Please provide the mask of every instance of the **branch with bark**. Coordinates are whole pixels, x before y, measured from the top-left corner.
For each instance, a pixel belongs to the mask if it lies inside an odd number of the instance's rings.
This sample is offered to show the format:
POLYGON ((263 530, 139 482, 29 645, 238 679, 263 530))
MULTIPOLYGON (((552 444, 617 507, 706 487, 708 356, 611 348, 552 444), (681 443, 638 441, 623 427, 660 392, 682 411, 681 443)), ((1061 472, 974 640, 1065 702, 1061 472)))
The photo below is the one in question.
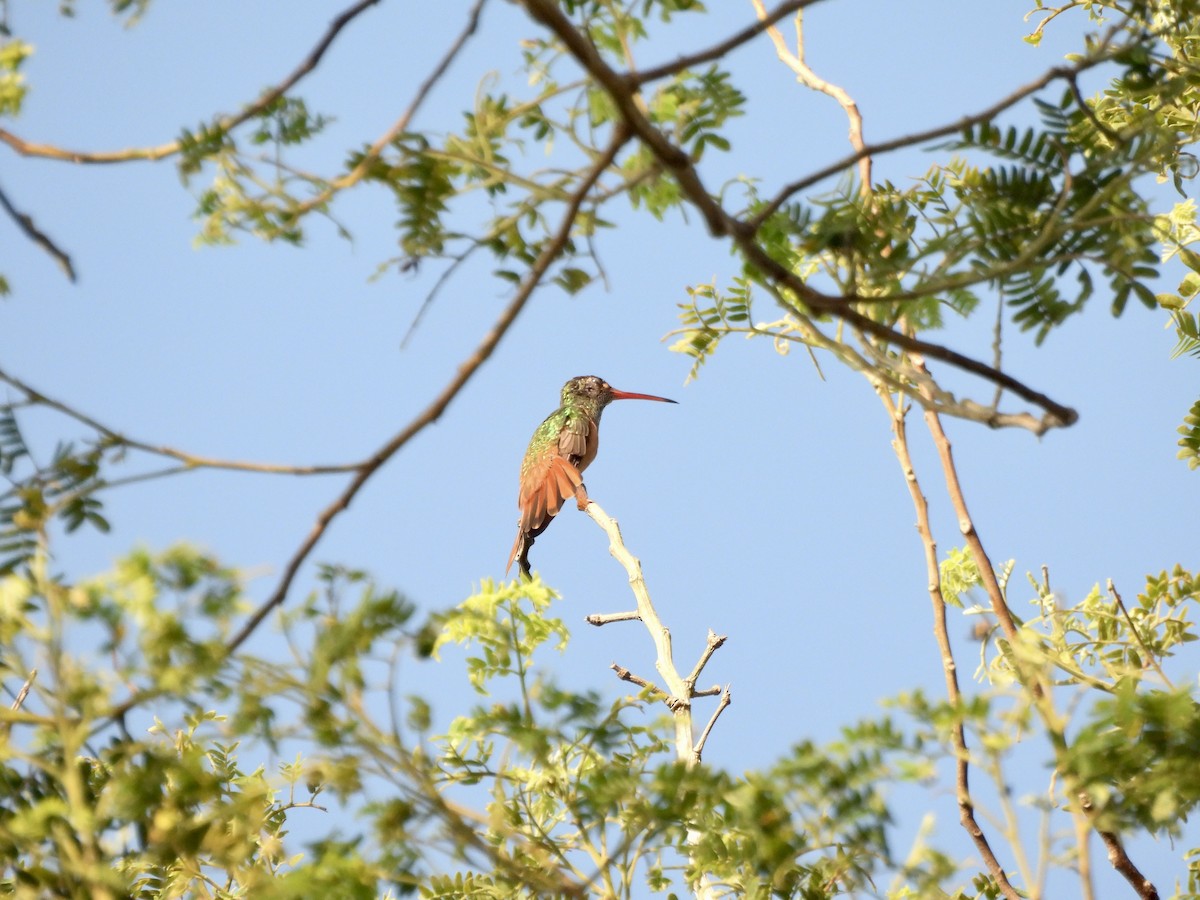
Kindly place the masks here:
MULTIPOLYGON (((732 703, 729 687, 722 692, 720 701, 699 738, 695 740, 691 701, 695 697, 712 692, 695 692, 695 682, 714 653, 727 639, 710 631, 706 647, 687 678, 681 677, 674 661, 670 631, 662 622, 651 600, 638 559, 625 546, 618 524, 593 500, 589 500, 585 511, 604 531, 609 538, 610 553, 624 568, 637 605, 637 617, 644 625, 656 647, 656 668, 666 687, 666 691, 631 673, 623 667, 613 666, 619 677, 655 694, 659 694, 672 714, 675 727, 675 757, 689 767, 699 763, 705 745, 719 716, 732 703)), ((699 900, 715 900, 719 895, 717 887, 706 874, 701 874, 693 887, 699 900)), ((695 846, 700 840, 699 833, 688 827, 688 844, 695 846)))
MULTIPOLYGON (((1010 610, 992 564, 970 514, 954 460, 951 445, 937 413, 926 408, 925 420, 937 450, 950 500, 993 612, 1010 646, 1016 648, 1021 640, 1020 630, 1010 610)), ((1118 834, 1101 826, 1098 820, 1091 814, 1091 803, 1085 792, 1069 787, 1074 780, 1068 771, 1061 771, 1068 783, 1068 790, 1080 798, 1080 806, 1089 816, 1090 824, 1106 846, 1112 867, 1127 880, 1142 900, 1158 900, 1158 890, 1141 872, 1128 855, 1118 834)), ((1040 674, 1021 660, 1019 652, 1014 650, 1011 654, 1014 672, 1034 701, 1033 706, 1039 713, 1057 758, 1061 760, 1068 747, 1061 717, 1055 712, 1050 688, 1040 674)), ((913 363, 920 371, 925 369, 924 360, 914 356, 913 363)))
MULTIPOLYGON (((357 18, 382 0, 359 0, 337 16, 307 55, 288 76, 261 94, 259 98, 237 113, 218 117, 215 126, 217 131, 226 133, 258 115, 282 97, 306 76, 315 70, 340 33, 357 18)), ((82 151, 28 141, 5 129, 0 129, 0 139, 20 155, 83 164, 111 164, 135 161, 151 161, 160 160, 180 153, 184 147, 181 140, 170 141, 159 145, 139 147, 113 151, 82 151)))
POLYGON ((0 188, 0 205, 18 227, 33 243, 44 251, 59 265, 70 281, 76 281, 76 273, 70 256, 39 228, 30 215, 17 209, 4 191, 0 188))
MULTIPOLYGON (((771 282, 791 292, 812 310, 833 316, 848 325, 891 346, 938 359, 1002 387, 1045 410, 1044 427, 1068 426, 1078 420, 1077 412, 994 367, 940 344, 921 340, 875 320, 853 307, 858 296, 832 296, 816 290, 770 255, 756 239, 759 224, 752 219, 743 219, 725 209, 705 184, 690 156, 652 123, 646 115, 635 76, 612 69, 586 34, 577 29, 554 0, 522 0, 522 5, 533 19, 553 33, 575 60, 608 95, 626 126, 676 181, 689 203, 701 216, 714 237, 728 237, 741 254, 771 282)), ((1035 86, 1029 85, 989 111, 992 116, 1066 73, 1055 69, 1035 86)), ((930 139, 921 134, 875 147, 867 147, 847 160, 851 165, 864 156, 930 139)), ((1110 56, 1102 54, 1087 59, 1087 65, 1095 65, 1110 56)), ((790 186, 778 198, 781 205, 796 188, 790 186)), ((944 130, 944 134, 962 128, 962 121, 944 130)))
POLYGON ((231 654, 245 642, 270 612, 284 602, 293 580, 301 567, 335 518, 346 509, 371 476, 426 427, 436 421, 498 346, 567 244, 579 212, 590 193, 628 140, 628 132, 618 127, 614 131, 607 148, 593 164, 571 196, 556 231, 542 249, 511 301, 471 355, 459 366, 455 375, 429 406, 363 464, 341 494, 320 513, 312 529, 288 562, 278 586, 225 645, 231 654))
MULTIPOLYGON (((937 546, 932 533, 927 502, 918 480, 909 451, 906 424, 908 410, 903 398, 893 398, 886 386, 880 385, 879 394, 888 412, 894 437, 892 446, 904 476, 917 519, 917 529, 922 545, 933 615, 935 639, 940 653, 947 698, 952 707, 961 708, 962 696, 958 681, 956 664, 947 627, 946 607, 937 555, 937 546)), ((955 794, 961 823, 977 849, 988 871, 1007 900, 1019 900, 1021 895, 1010 882, 975 814, 975 808, 970 789, 970 754, 963 720, 957 717, 949 730, 955 754, 955 794)))

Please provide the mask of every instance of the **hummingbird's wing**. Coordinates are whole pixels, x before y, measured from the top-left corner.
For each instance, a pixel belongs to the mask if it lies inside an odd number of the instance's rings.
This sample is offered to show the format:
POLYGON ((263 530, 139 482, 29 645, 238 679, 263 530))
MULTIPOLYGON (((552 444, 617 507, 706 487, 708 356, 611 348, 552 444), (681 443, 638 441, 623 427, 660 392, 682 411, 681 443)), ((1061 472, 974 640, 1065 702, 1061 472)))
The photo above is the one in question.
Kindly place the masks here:
POLYGON ((522 563, 522 571, 528 574, 527 552, 534 539, 542 533, 567 500, 576 496, 576 489, 582 485, 581 469, 595 456, 595 425, 585 416, 569 416, 561 429, 557 442, 553 442, 537 457, 527 460, 522 472, 518 504, 521 512, 518 534, 510 555, 506 572, 511 568, 512 562, 520 556, 522 563))
POLYGON ((538 535, 553 517, 559 512, 564 502, 574 497, 576 487, 582 484, 582 478, 576 466, 566 458, 557 454, 548 454, 531 467, 522 482, 519 503, 521 511, 521 531, 538 535))
POLYGON ((559 436, 559 452, 577 467, 587 454, 589 436, 595 429, 589 417, 581 415, 577 415, 569 417, 559 436))

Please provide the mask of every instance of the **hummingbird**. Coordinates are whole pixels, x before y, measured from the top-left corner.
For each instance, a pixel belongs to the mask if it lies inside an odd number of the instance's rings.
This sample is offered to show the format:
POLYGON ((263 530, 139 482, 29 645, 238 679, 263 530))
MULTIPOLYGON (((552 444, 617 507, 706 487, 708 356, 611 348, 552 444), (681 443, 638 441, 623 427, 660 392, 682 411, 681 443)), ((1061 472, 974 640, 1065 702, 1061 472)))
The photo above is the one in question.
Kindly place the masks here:
POLYGON ((534 433, 521 465, 518 505, 521 512, 518 531, 506 569, 507 574, 514 560, 519 560, 520 573, 530 576, 528 553, 536 538, 545 530, 567 500, 574 496, 579 510, 584 511, 589 501, 580 473, 595 459, 598 448, 598 429, 603 410, 614 400, 636 399, 672 403, 677 401, 657 396, 616 390, 599 376, 572 377, 562 388, 559 408, 544 420, 534 433))

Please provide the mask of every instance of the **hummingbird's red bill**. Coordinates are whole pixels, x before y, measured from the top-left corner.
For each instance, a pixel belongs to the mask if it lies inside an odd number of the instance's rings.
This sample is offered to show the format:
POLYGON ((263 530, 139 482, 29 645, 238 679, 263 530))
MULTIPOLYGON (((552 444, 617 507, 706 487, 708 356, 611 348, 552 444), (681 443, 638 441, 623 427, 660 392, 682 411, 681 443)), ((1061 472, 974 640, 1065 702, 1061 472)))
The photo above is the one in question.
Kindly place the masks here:
POLYGON ((636 399, 672 403, 677 403, 677 401, 658 396, 640 393, 622 391, 615 389, 611 389, 611 397, 615 400, 623 400, 636 399))

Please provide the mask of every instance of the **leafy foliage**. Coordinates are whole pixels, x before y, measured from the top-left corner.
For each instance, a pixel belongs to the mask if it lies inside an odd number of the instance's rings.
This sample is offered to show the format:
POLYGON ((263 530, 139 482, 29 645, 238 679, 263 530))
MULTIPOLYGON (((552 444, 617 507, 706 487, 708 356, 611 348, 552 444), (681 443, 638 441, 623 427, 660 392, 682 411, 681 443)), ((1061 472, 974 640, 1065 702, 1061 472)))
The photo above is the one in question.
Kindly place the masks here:
POLYGON ((33 48, 25 42, 14 39, 0 43, 0 116, 16 117, 20 112, 27 89, 24 76, 21 71, 24 61, 33 53, 33 48))
POLYGON ((116 446, 104 436, 80 448, 69 442, 57 445, 48 463, 39 466, 35 463, 23 436, 12 405, 0 405, 0 472, 10 483, 9 489, 0 494, 0 575, 6 574, 28 563, 47 528, 56 520, 62 523, 69 534, 86 524, 102 532, 108 531, 110 526, 102 511, 102 503, 94 494, 103 485, 99 475, 103 458, 114 453, 116 446))
POLYGON ((1178 453, 1179 458, 1185 460, 1190 468, 1194 469, 1200 465, 1200 399, 1190 409, 1178 431, 1182 435, 1178 442, 1180 449, 1178 453))
MULTIPOLYGON (((562 686, 548 657, 568 648, 568 627, 552 614, 558 595, 541 581, 485 582, 459 606, 418 624, 413 604, 354 568, 321 565, 313 592, 278 615, 279 636, 230 648, 242 615, 254 605, 238 572, 193 547, 130 551, 98 577, 70 580, 55 563, 57 549, 80 527, 109 528, 101 497, 135 444, 75 415, 89 434, 43 452, 24 435, 25 406, 58 406, 28 390, 0 414, 0 675, 15 701, 0 713, 0 890, 15 896, 505 897, 698 893, 805 899, 883 893, 893 897, 1000 897, 1000 877, 924 821, 906 853, 894 849, 913 798, 944 810, 948 793, 1006 823, 1041 817, 1036 868, 1024 861, 1016 825, 1005 832, 1030 890, 1045 870, 1083 871, 1086 829, 1179 838, 1200 797, 1200 708, 1185 660, 1200 580, 1182 566, 1152 576, 1128 608, 1112 587, 1068 606, 1047 578, 1032 582, 1031 614, 1003 636, 984 628, 977 685, 950 702, 909 690, 887 701, 888 714, 850 726, 826 745, 801 737, 780 760, 741 775, 683 761, 654 689, 620 697, 562 686), (482 700, 447 720, 423 696, 401 694, 400 661, 446 680, 459 673, 482 700), (1048 783, 1016 783, 1013 761, 1036 755, 1048 783), (966 798, 960 765, 983 774, 991 789, 966 798)), ((864 321, 915 337, 976 314, 988 299, 1040 344, 1100 295, 1119 316, 1132 300, 1171 312, 1181 356, 1200 356, 1200 324, 1188 305, 1200 289, 1194 204, 1188 199, 1164 213, 1150 182, 1183 191, 1195 168, 1199 5, 1195 2, 1072 3, 1044 12, 1031 44, 1057 15, 1083 10, 1097 28, 1030 104, 1036 124, 1009 124, 1010 113, 970 117, 917 178, 878 179, 842 172, 772 196, 747 172, 714 191, 700 177, 734 147, 731 126, 750 101, 719 51, 640 79, 634 50, 705 10, 696 0, 562 0, 586 52, 545 28, 521 41, 522 84, 487 75, 451 132, 419 131, 408 114, 380 140, 357 142, 330 171, 308 171, 295 156, 328 140, 330 119, 292 93, 236 118, 206 118, 179 134, 177 170, 195 190, 200 240, 221 245, 244 235, 301 245, 312 214, 330 217, 339 194, 359 184, 385 192, 395 207, 398 272, 433 264, 447 278, 472 254, 490 255, 499 282, 525 283, 534 273, 574 295, 602 272, 593 242, 619 219, 600 209, 619 201, 660 221, 698 207, 715 235, 735 238, 743 270, 720 288, 715 280, 689 289, 674 350, 691 356, 693 378, 728 335, 769 339, 777 351, 823 351, 866 376, 876 391, 920 396, 940 410, 997 424, 995 405, 953 397, 864 321), (1083 97, 1076 77, 1094 65, 1108 80, 1099 95, 1083 97), (1187 269, 1175 293, 1154 291, 1172 263, 1187 269), (795 278, 766 276, 763 255, 795 278)), ((29 46, 16 38, 0 46, 0 116, 21 111, 29 46)), ((953 549, 937 568, 943 597, 955 607, 984 583, 974 555, 953 549)), ((1185 419, 1180 456, 1200 465, 1200 402, 1185 419)), ((1200 893, 1200 849, 1184 849, 1192 894, 1200 893)), ((113 12, 137 19, 147 0, 109 0, 113 12)), ((997 574, 1003 603, 1009 603, 1011 564, 997 574)))

